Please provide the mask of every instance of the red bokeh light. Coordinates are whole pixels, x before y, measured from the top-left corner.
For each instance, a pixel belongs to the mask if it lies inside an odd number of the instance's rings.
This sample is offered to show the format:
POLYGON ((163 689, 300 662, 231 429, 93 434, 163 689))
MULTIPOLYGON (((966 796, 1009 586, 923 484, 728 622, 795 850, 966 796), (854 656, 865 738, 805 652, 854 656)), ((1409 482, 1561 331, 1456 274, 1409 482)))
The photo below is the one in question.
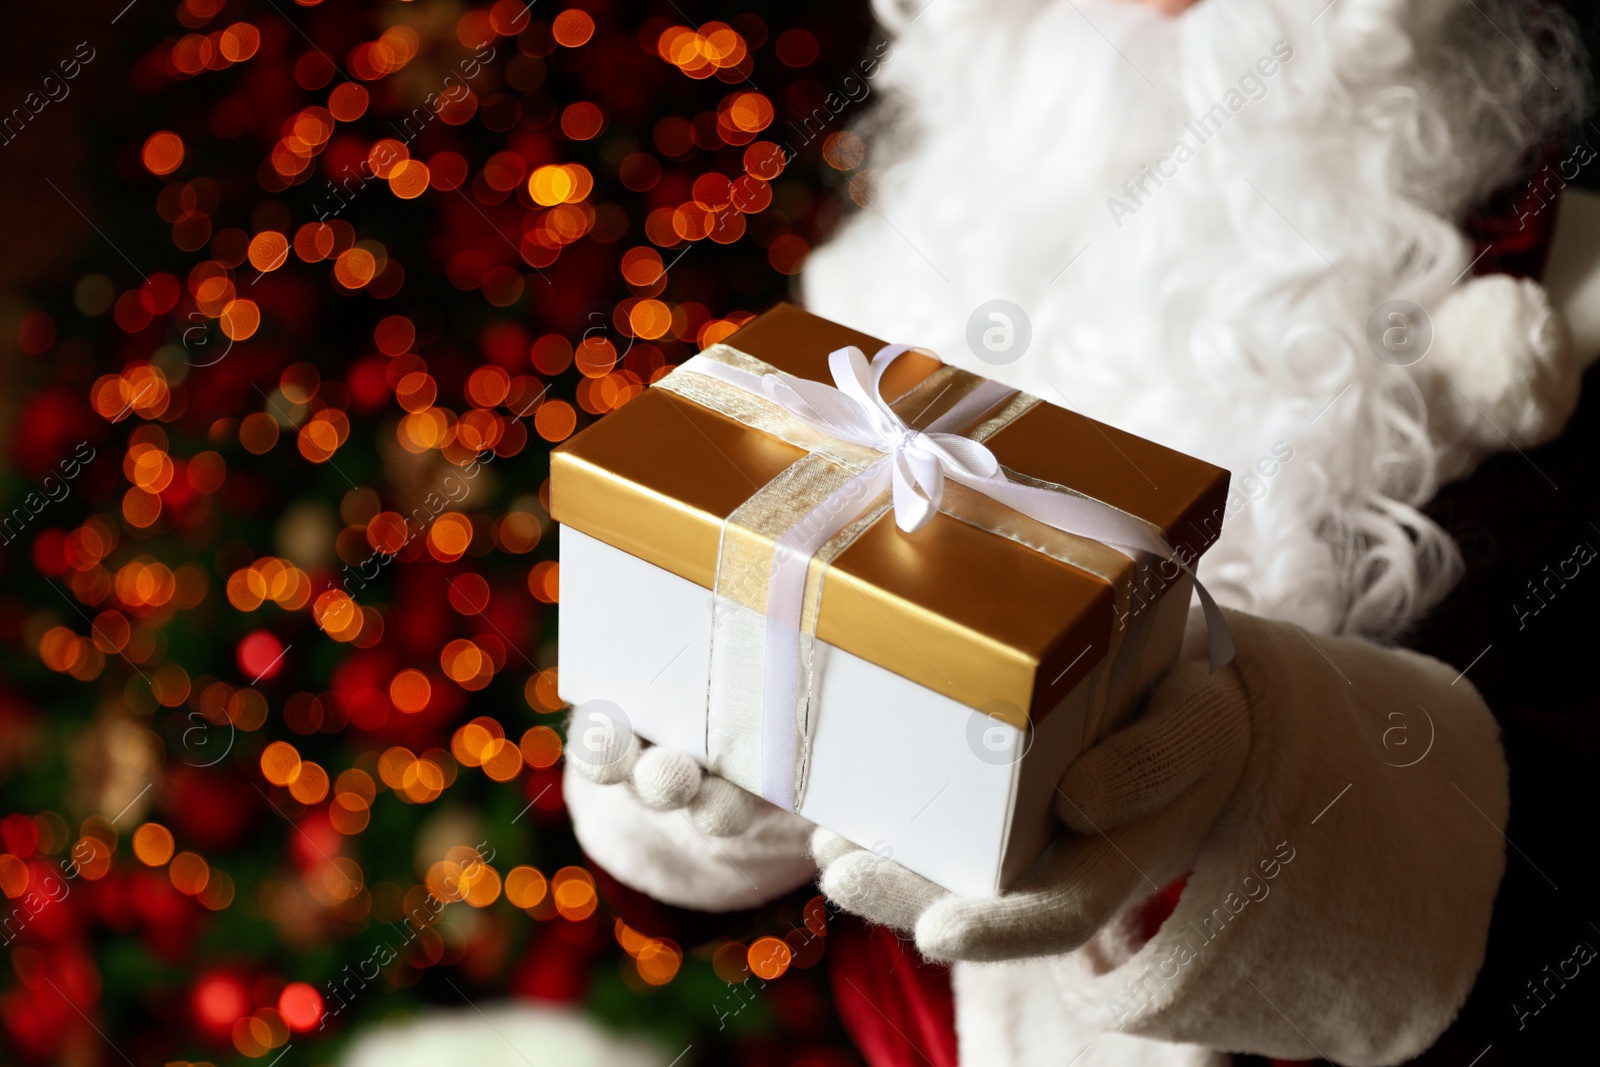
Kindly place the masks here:
POLYGON ((309 983, 295 982, 284 987, 278 998, 278 1009, 286 1024, 292 1029, 298 1031, 309 1031, 317 1026, 323 1014, 323 1001, 319 993, 309 983))
POLYGON ((280 671, 285 650, 278 638, 269 631, 257 630, 246 635, 238 645, 236 655, 239 668, 243 675, 252 682, 269 680, 280 671))
POLYGON ((192 995, 192 1008, 197 1021, 203 1029, 216 1034, 226 1033, 237 1019, 248 1013, 249 1003, 245 983, 235 975, 214 973, 203 977, 195 984, 192 995))

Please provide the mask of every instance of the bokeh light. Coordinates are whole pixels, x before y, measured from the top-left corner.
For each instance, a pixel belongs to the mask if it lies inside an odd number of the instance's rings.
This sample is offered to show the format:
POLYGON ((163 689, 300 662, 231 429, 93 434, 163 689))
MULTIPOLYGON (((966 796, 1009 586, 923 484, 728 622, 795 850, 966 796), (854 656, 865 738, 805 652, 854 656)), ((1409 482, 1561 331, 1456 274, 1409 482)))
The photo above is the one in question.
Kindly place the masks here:
POLYGON ((840 19, 752 3, 712 13, 628 11, 566 0, 550 10, 512 0, 248 4, 178 0, 128 9, 72 91, 72 103, 45 111, 14 151, 37 149, 64 200, 16 238, 5 326, 17 349, 6 486, 67 489, 0 545, 0 654, 13 656, 0 691, 0 774, 25 810, 0 813, 0 894, 16 907, 66 863, 72 894, 26 922, 0 984, 0 1026, 19 1063, 82 1061, 84 1029, 42 977, 66 990, 115 1046, 166 1065, 335 1058, 331 1045, 449 972, 493 994, 579 1002, 597 982, 683 1015, 710 979, 743 980, 762 934, 788 947, 788 971, 804 971, 824 940, 794 941, 795 911, 706 951, 617 922, 563 822, 564 707, 556 668, 560 577, 548 489, 549 452, 790 292, 813 244, 841 221, 870 163, 846 113, 814 133, 805 123, 866 52, 866 12, 840 19), (365 965, 375 936, 407 931, 354 999, 326 979, 365 965), (449 875, 456 890, 441 912, 427 903, 449 875))

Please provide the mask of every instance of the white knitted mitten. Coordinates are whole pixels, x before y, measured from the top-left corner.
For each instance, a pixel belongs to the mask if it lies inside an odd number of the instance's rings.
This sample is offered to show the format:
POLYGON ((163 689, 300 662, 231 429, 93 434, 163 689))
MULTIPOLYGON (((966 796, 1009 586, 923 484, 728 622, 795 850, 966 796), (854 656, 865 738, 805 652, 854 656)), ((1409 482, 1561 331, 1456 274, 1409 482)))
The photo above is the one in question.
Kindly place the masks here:
POLYGON ((703 770, 689 755, 671 748, 645 745, 629 731, 615 728, 603 714, 579 708, 568 731, 564 796, 579 843, 590 857, 623 884, 669 904, 702 911, 725 912, 757 906, 805 883, 815 874, 805 844, 813 824, 776 807, 703 770))
POLYGON ((569 766, 596 784, 611 785, 628 782, 644 806, 656 811, 687 810, 690 821, 705 834, 718 837, 733 837, 748 829, 760 800, 716 775, 704 772, 692 757, 674 749, 643 744, 636 736, 599 727, 590 727, 586 739, 568 747, 569 766))

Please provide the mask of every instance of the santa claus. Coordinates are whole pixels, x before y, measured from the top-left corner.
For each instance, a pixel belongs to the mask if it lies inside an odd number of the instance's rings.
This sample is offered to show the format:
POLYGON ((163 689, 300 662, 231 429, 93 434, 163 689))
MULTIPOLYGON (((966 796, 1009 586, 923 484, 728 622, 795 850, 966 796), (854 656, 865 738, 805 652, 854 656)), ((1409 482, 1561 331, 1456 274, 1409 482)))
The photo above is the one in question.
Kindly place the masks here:
POLYGON ((1556 435, 1577 404, 1579 373, 1600 345, 1587 309, 1570 326, 1540 283, 1485 267, 1527 270, 1556 225, 1552 183, 1522 186, 1538 161, 1564 181, 1586 162, 1568 142, 1584 98, 1577 46, 1554 8, 1512 0, 1166 0, 1155 7, 1104 0, 889 0, 877 12, 892 46, 873 80, 886 99, 863 124, 872 176, 855 187, 860 211, 806 266, 802 297, 810 310, 867 332, 929 346, 947 360, 1231 469, 1236 493, 1200 576, 1228 608, 1238 658, 1214 674, 1189 649, 1134 722, 1079 758, 1059 783, 1060 838, 1019 887, 995 899, 965 899, 703 773, 684 753, 634 744, 606 765, 569 761, 566 796, 582 846, 619 883, 677 907, 719 913, 758 906, 814 879, 838 908, 903 934, 913 951, 889 976, 900 942, 846 955, 870 969, 841 1009, 873 1063, 1221 1065, 1233 1052, 1360 1065, 1398 1063, 1425 1052, 1452 1023, 1478 978, 1506 856, 1509 778, 1497 723, 1466 671, 1393 645, 1458 582, 1459 550, 1421 507, 1495 451, 1527 449, 1556 435), (1479 245, 1464 229, 1511 182, 1496 241, 1479 245), (974 343, 993 325, 1008 344, 974 343))

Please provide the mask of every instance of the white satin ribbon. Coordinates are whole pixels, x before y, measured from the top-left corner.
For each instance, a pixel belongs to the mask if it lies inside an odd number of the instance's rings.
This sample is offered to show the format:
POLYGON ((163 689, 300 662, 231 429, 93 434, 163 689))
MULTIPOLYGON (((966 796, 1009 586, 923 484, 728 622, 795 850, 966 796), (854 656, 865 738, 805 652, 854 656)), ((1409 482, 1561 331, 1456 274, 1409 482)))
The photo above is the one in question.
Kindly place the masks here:
MULTIPOLYGON (((909 534, 921 529, 941 508, 947 478, 1056 529, 1105 544, 1135 559, 1141 553, 1170 560, 1193 578, 1191 568, 1147 525, 1108 504, 1087 497, 1012 481, 988 447, 955 432, 1017 391, 987 380, 923 430, 913 429, 893 411, 878 389, 885 371, 909 346, 885 346, 871 361, 854 345, 830 353, 829 365, 836 386, 773 374, 759 375, 700 356, 692 357, 681 369, 715 378, 771 400, 811 427, 830 436, 880 451, 884 457, 866 467, 814 508, 780 538, 772 557, 767 596, 762 714, 762 794, 772 803, 793 811, 795 795, 795 718, 800 682, 801 621, 809 561, 825 543, 862 514, 886 490, 891 491, 896 525, 909 534)), ((1209 631, 1211 669, 1216 670, 1233 658, 1234 645, 1225 620, 1210 593, 1196 580, 1209 631)))

